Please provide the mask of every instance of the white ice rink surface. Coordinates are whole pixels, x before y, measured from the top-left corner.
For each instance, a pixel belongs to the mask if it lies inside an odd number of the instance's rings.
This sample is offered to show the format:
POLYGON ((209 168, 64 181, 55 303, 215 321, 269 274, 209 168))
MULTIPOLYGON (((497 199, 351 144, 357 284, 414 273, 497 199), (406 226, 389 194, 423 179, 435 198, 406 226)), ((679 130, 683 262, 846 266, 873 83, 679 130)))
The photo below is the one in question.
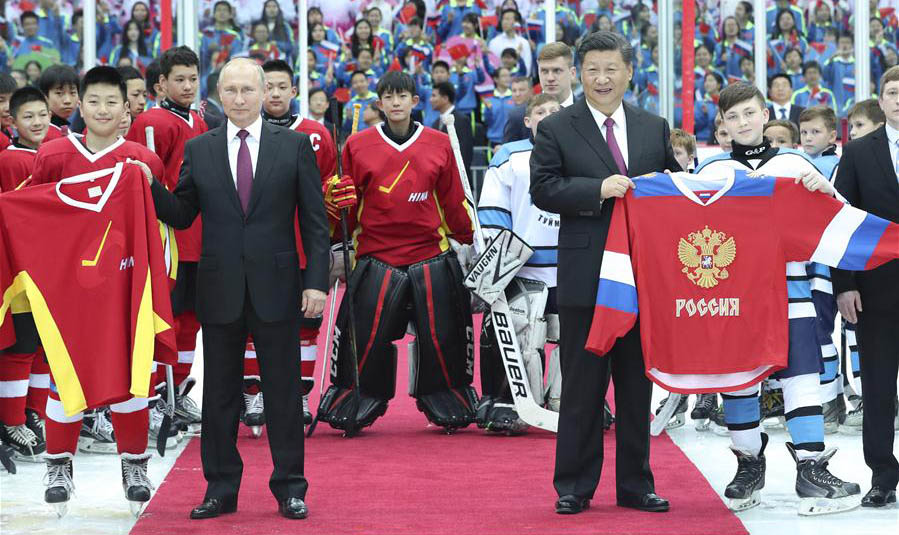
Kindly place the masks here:
MULTIPOLYGON (((44 465, 19 462, 16 476, 0 471, 0 535, 126 535, 135 523, 123 495, 118 455, 77 454, 74 464, 75 495, 64 518, 58 519, 53 511, 43 503, 43 485, 44 465)), ((785 430, 774 430, 766 451, 767 463, 766 482, 761 505, 738 515, 752 535, 894 535, 899 533, 899 508, 875 510, 861 508, 842 514, 800 518, 796 513, 798 499, 793 489, 795 482, 795 464, 784 446, 789 437, 785 430)), ((736 471, 736 460, 728 448, 729 439, 710 432, 696 432, 689 417, 684 427, 670 431, 670 436, 705 476, 720 496, 736 471)), ((870 471, 864 463, 860 437, 836 434, 825 437, 827 447, 840 447, 829 468, 837 476, 860 484, 863 493, 870 489, 870 471)), ((157 484, 162 481, 185 446, 184 440, 176 450, 168 450, 164 459, 154 455, 150 462, 150 479, 157 484)), ((677 494, 691 491, 684 488, 657 488, 658 492, 678 507, 677 494)), ((184 496, 184 516, 186 521, 191 507, 202 498, 203 489, 199 487, 194 495, 184 496)), ((194 373, 198 375, 202 367, 202 348, 198 343, 194 373)), ((198 383, 190 395, 199 402, 203 378, 198 376, 198 383)), ((656 387, 653 398, 653 408, 667 394, 656 387)), ((893 452, 899 455, 899 439, 893 452)))

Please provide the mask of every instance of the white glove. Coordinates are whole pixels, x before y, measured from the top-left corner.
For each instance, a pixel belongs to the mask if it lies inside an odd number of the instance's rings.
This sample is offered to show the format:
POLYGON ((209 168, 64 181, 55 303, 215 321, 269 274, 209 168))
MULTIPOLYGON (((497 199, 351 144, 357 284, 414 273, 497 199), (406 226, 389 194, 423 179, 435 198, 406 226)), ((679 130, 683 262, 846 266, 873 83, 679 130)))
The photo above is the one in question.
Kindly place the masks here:
POLYGON ((452 249, 456 254, 458 260, 464 274, 466 274, 470 271, 477 259, 473 245, 467 244, 462 244, 452 238, 449 238, 449 242, 452 249))

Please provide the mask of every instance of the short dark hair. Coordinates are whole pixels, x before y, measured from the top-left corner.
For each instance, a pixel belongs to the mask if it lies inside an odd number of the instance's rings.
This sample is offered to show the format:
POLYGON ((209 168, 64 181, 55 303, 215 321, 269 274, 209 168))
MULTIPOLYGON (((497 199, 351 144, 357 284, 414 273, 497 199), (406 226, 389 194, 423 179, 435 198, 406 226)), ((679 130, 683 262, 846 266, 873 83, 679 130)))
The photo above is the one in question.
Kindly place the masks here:
POLYGON ((531 86, 533 82, 532 79, 526 76, 517 76, 512 78, 510 82, 510 86, 514 84, 524 82, 528 83, 529 86, 531 86))
POLYGON ((159 59, 160 67, 160 74, 167 77, 171 72, 174 66, 199 67, 199 59, 197 55, 193 50, 186 46, 178 46, 170 48, 163 53, 159 59))
POLYGON ((786 128, 790 132, 792 144, 797 145, 800 140, 799 128, 792 121, 779 119, 771 120, 766 123, 763 128, 763 132, 772 127, 781 127, 786 128))
POLYGON ((125 82, 116 68, 109 66, 96 66, 89 70, 84 76, 82 80, 79 94, 82 98, 90 86, 97 85, 110 85, 118 87, 121 93, 123 100, 127 102, 127 87, 125 82))
POLYGON ((879 87, 882 92, 886 83, 893 82, 899 80, 899 66, 893 66, 886 70, 882 75, 880 79, 879 87))
POLYGON ((368 75, 363 71, 359 70, 354 70, 350 76, 349 80, 352 82, 353 78, 358 75, 361 75, 367 79, 368 75))
POLYGON ((5 73, 0 73, 0 95, 5 94, 11 94, 17 90, 17 84, 15 78, 13 78, 11 74, 5 73))
POLYGON ((790 76, 784 73, 777 73, 770 77, 769 76, 768 85, 769 91, 773 85, 773 83, 776 79, 781 78, 786 79, 792 89, 792 80, 790 76))
POLYGON ((517 53, 516 49, 509 47, 511 48, 507 48, 503 49, 500 56, 503 57, 509 56, 517 60, 519 57, 518 53, 517 53))
POLYGON ((432 72, 435 68, 440 67, 444 68, 445 70, 450 71, 450 67, 448 63, 444 60, 438 60, 434 62, 433 63, 431 68, 432 72))
POLYGON ((21 13, 20 18, 20 23, 24 23, 25 19, 32 18, 39 21, 39 18, 37 14, 33 11, 25 11, 21 13))
POLYGON ((448 82, 439 82, 433 86, 432 90, 447 98, 450 104, 454 104, 456 95, 456 90, 452 83, 448 82))
POLYGON ((319 87, 318 88, 310 89, 308 95, 308 99, 311 99, 313 95, 314 95, 320 92, 325 94, 327 98, 327 93, 323 88, 319 87))
POLYGON ((848 110, 847 117, 851 120, 852 116, 860 115, 866 117, 874 124, 883 123, 886 121, 885 115, 876 98, 871 98, 856 103, 848 110))
POLYGON ((416 94, 416 85, 412 77, 408 73, 401 71, 390 71, 380 78, 376 88, 376 92, 379 98, 388 93, 396 93, 407 92, 414 96, 416 94))
POLYGON ((412 26, 418 26, 416 27, 422 28, 423 26, 422 19, 416 16, 409 20, 408 24, 407 22, 407 27, 412 26))
POLYGON ((266 73, 273 72, 282 72, 288 75, 293 84, 294 74, 293 70, 286 61, 279 59, 266 61, 262 66, 263 71, 266 73))
POLYGON ((47 100, 43 93, 37 88, 27 86, 15 91, 10 98, 9 111, 11 116, 15 117, 19 109, 24 105, 31 102, 42 102, 45 106, 48 105, 47 100))
MULTIPOLYGON (((149 63, 145 70, 146 78, 146 90, 151 97, 156 98, 157 94, 154 88, 155 84, 158 83, 161 72, 160 61, 158 58, 149 63)), ((207 87, 209 86, 207 77, 207 87)))
POLYGON ((206 79, 207 93, 207 97, 212 96, 218 98, 217 90, 217 86, 219 79, 220 75, 220 71, 214 71, 207 75, 206 79))
POLYGON ((52 90, 58 87, 74 86, 75 88, 79 88, 79 79, 78 74, 73 67, 63 64, 56 64, 50 66, 42 72, 38 82, 39 89, 46 95, 52 90))
POLYGON ((722 115, 735 105, 750 99, 757 99, 763 110, 766 106, 765 98, 759 89, 753 85, 743 82, 736 82, 729 85, 722 90, 719 96, 718 106, 719 110, 722 115))
POLYGON ((820 64, 816 61, 809 61, 803 64, 802 73, 804 77, 808 70, 813 69, 817 70, 820 74, 822 70, 820 64))
POLYGON ((805 109, 800 113, 799 120, 799 124, 817 119, 821 119, 824 123, 827 130, 835 132, 837 129, 837 118, 835 113, 832 108, 818 105, 820 106, 813 106, 805 109))
POLYGON ((117 68, 118 71, 122 78, 125 82, 136 79, 140 80, 144 80, 143 76, 141 75, 140 71, 132 66, 123 66, 117 68))
POLYGON ((587 53, 591 51, 619 51, 625 64, 632 64, 633 60, 633 46, 620 34, 609 31, 598 31, 590 34, 585 37, 578 46, 577 53, 579 63, 582 64, 587 53))

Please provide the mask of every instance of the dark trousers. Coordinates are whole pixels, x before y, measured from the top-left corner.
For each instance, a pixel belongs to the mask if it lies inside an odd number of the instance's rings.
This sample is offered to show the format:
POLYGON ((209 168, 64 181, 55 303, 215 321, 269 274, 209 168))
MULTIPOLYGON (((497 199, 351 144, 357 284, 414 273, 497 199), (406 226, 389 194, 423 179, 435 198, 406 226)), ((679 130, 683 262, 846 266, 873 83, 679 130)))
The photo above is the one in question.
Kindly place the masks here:
POLYGON ((237 321, 227 324, 203 324, 204 378, 202 413, 201 457, 207 484, 206 498, 237 497, 243 466, 236 444, 242 398, 244 353, 248 334, 252 334, 255 343, 265 401, 264 407, 266 426, 274 468, 269 483, 270 489, 278 501, 291 497, 304 498, 308 485, 304 475, 304 445, 299 358, 298 353, 300 312, 291 320, 271 323, 264 322, 258 317, 247 292, 243 313, 237 321))
POLYGON ((603 464, 603 403, 611 374, 615 387, 616 441, 616 489, 618 497, 654 492, 654 482, 649 463, 649 423, 651 384, 645 375, 638 326, 617 342, 608 354, 601 357, 584 349, 593 314, 593 308, 560 306, 561 354, 562 389, 555 462, 554 485, 559 496, 572 494, 583 497, 592 498, 598 484, 603 464))
POLYGON ((894 439, 894 421, 897 390, 897 376, 899 369, 899 311, 869 311, 860 312, 857 327, 857 339, 859 348, 864 415, 863 424, 863 450, 866 463, 872 471, 872 486, 879 486, 886 489, 895 489, 899 480, 899 463, 893 453, 894 439))

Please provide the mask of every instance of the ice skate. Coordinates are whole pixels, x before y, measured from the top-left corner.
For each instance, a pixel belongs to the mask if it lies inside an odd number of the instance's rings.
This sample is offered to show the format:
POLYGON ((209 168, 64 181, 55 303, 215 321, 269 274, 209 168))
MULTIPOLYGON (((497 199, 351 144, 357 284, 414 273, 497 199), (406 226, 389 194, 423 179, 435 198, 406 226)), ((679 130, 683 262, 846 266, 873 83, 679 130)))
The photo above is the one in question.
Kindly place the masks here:
MULTIPOLYGON (((151 404, 149 411, 149 445, 155 449, 158 436, 162 431, 161 429, 166 410, 166 403, 162 397, 151 404)), ((174 424, 169 428, 169 432, 165 446, 166 449, 174 449, 182 439, 182 435, 174 424)))
POLYGON ((864 412, 863 402, 860 396, 850 396, 849 401, 851 404, 854 400, 856 403, 855 408, 849 411, 846 415, 843 422, 838 427, 839 434, 852 435, 861 435, 864 412))
POLYGON ((121 457, 122 485, 132 513, 137 518, 151 498, 151 490, 155 488, 149 479, 147 473, 147 466, 151 453, 137 454, 122 453, 121 457))
POLYGON ((117 449, 112 425, 105 410, 101 409, 95 409, 97 410, 85 411, 82 422, 82 426, 78 441, 78 450, 85 453, 110 454, 117 454, 117 449))
POLYGON ((197 381, 193 378, 189 377, 182 382, 175 391, 175 403, 174 412, 179 421, 186 423, 186 432, 192 435, 198 435, 200 430, 202 419, 202 414, 200 409, 192 398, 187 396, 197 381))
POLYGON ((815 455, 816 457, 800 460, 797 455, 794 446, 789 441, 786 445, 797 464, 796 492, 800 498, 798 514, 802 516, 810 516, 842 512, 852 510, 859 506, 861 501, 860 488, 859 484, 842 481, 827 470, 827 465, 830 459, 836 452, 836 447, 815 455))
POLYGON ((69 500, 74 493, 72 454, 68 453, 45 455, 47 469, 43 483, 47 486, 45 493, 45 502, 51 505, 58 517, 62 517, 67 513, 69 500))
POLYGON ((243 422, 249 428, 253 438, 259 438, 262 433, 262 428, 265 424, 264 405, 263 395, 261 391, 255 394, 243 393, 245 409, 243 417, 243 422))
POLYGON ((689 417, 694 420, 694 426, 697 431, 707 431, 711 423, 711 419, 712 413, 718 406, 717 394, 699 394, 689 417))
POLYGON ((45 431, 45 422, 38 412, 32 409, 27 408, 25 409, 26 425, 37 435, 45 439, 46 436, 45 431))
POLYGON ((729 436, 729 432, 724 417, 723 404, 720 404, 711 411, 710 418, 710 424, 709 426, 715 435, 720 436, 729 436))
POLYGON ((302 397, 302 403, 303 417, 304 425, 310 425, 313 420, 313 416, 310 409, 309 402, 309 395, 305 393, 302 397))
POLYGON ((46 443, 43 437, 36 434, 25 424, 15 426, 0 425, 0 437, 5 445, 12 450, 12 459, 28 462, 39 463, 43 461, 42 456, 46 450, 46 443))
POLYGON ((495 401, 487 411, 483 428, 492 433, 504 434, 508 436, 512 436, 524 434, 527 430, 528 426, 518 415, 514 408, 514 404, 507 402, 495 401))
POLYGON ((760 504, 760 490, 764 487, 766 463, 764 451, 768 442, 767 434, 761 433, 762 445, 758 455, 754 456, 732 448, 733 453, 737 456, 738 466, 737 472, 733 479, 727 486, 725 490, 725 496, 728 500, 728 508, 735 512, 745 511, 760 504))
POLYGON ((834 399, 823 404, 822 408, 824 419, 824 428, 826 434, 832 434, 838 432, 839 428, 847 418, 845 401, 841 393, 834 399))
MULTIPOLYGON (((684 395, 681 399, 674 413, 665 426, 666 431, 667 430, 678 428, 683 426, 685 422, 685 416, 687 408, 687 400, 688 396, 684 395)), ((665 397, 660 403, 655 413, 657 416, 663 409, 663 408, 668 401, 669 397, 665 397)))
POLYGON ((781 430, 786 428, 786 423, 784 411, 784 405, 783 390, 779 388, 769 388, 766 384, 762 389, 760 400, 761 423, 766 430, 781 430))

